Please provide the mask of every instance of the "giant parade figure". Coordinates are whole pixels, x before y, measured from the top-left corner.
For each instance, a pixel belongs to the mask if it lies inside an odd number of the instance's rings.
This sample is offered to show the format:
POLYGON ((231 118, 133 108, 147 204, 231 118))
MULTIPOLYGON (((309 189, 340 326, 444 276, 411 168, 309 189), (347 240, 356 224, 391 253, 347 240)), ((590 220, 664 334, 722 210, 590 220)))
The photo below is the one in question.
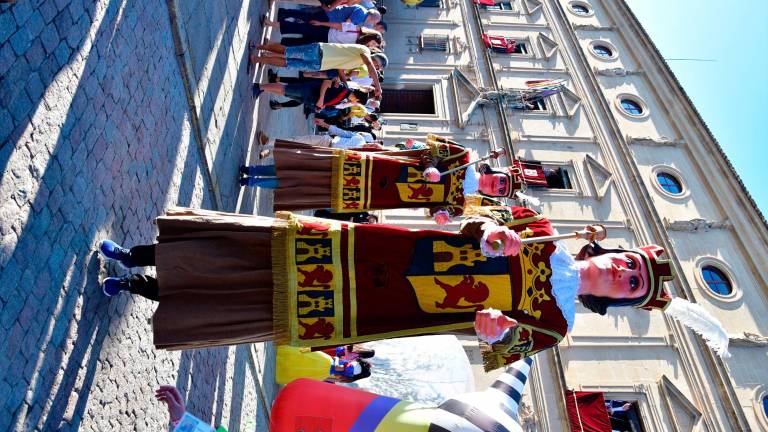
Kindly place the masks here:
POLYGON ((533 358, 525 358, 508 366, 488 388, 482 391, 459 394, 434 406, 371 393, 357 389, 339 386, 307 379, 295 380, 280 391, 271 409, 270 430, 274 432, 292 432, 314 430, 334 432, 366 430, 380 432, 399 432, 403 431, 420 432, 523 432, 519 409, 526 382, 533 363, 533 358))
MULTIPOLYGON (((171 210, 157 219, 158 243, 125 249, 110 240, 101 241, 100 252, 129 267, 157 266, 157 278, 135 274, 104 279, 103 290, 110 296, 125 290, 159 302, 153 318, 154 342, 157 348, 183 349, 273 340, 298 347, 332 346, 404 336, 476 330, 482 340, 485 370, 494 369, 558 344, 574 324, 576 298, 593 311, 604 315, 608 306, 630 306, 662 310, 698 331, 721 355, 727 355, 728 338, 722 326, 701 307, 680 299, 672 299, 663 284, 673 278, 672 268, 661 247, 653 245, 627 250, 607 250, 592 241, 573 259, 560 242, 553 242, 553 229, 548 219, 524 207, 482 207, 477 215, 464 219, 459 233, 383 225, 365 225, 312 218, 286 213, 274 218, 188 209, 171 210)), ((576 235, 593 241, 598 230, 592 228, 576 235)))
MULTIPOLYGON (((484 391, 459 394, 435 406, 377 394, 353 388, 303 378, 292 381, 279 392, 272 406, 269 427, 272 432, 320 431, 327 432, 365 431, 388 432, 522 432, 525 422, 519 412, 523 391, 533 363, 533 358, 526 358, 512 364, 484 391)), ((179 391, 173 386, 161 386, 156 393, 156 398, 167 404, 170 420, 175 425, 174 432, 193 430, 197 432, 214 432, 214 428, 189 412, 179 391)), ((216 431, 224 430, 221 426, 216 431)))
MULTIPOLYGON (((471 161, 471 152, 455 142, 430 134, 420 148, 397 150, 361 148, 333 148, 310 145, 288 139, 274 139, 274 165, 241 167, 242 173, 256 176, 248 183, 255 186, 275 188, 274 209, 291 211, 329 208, 336 212, 352 212, 404 208, 427 208, 438 223, 443 224, 462 214, 467 203, 487 203, 478 196, 469 201, 468 196, 479 193, 486 197, 512 197, 525 186, 525 174, 519 164, 492 170, 486 163, 474 168, 476 161, 471 161)), ((498 158, 503 152, 492 152, 488 158, 498 158)))

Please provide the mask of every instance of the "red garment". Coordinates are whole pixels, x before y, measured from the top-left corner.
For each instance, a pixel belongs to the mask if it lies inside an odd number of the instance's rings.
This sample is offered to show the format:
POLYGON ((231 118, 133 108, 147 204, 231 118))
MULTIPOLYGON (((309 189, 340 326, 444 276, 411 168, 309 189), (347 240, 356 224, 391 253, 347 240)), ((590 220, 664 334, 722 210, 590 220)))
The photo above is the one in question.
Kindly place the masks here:
POLYGON ((352 90, 347 88, 341 91, 333 98, 324 102, 322 107, 331 107, 336 105, 340 103, 348 97, 352 92, 352 90))
POLYGON ((492 49, 497 52, 506 53, 514 53, 516 46, 516 42, 514 39, 502 36, 495 36, 482 33, 482 39, 486 47, 492 49))
MULTIPOLYGON (((277 343, 287 343, 298 346, 325 346, 473 328, 475 311, 493 306, 520 323, 502 343, 495 344, 484 357, 486 368, 494 369, 559 343, 567 330, 567 324, 551 291, 549 258, 555 249, 554 243, 525 245, 518 256, 493 258, 483 257, 474 236, 435 230, 416 230, 384 225, 360 225, 294 217, 292 230, 278 234, 272 248, 275 284, 275 327, 277 343)), ((506 215, 505 224, 525 236, 544 236, 553 234, 549 221, 529 209, 502 207, 495 210, 506 215)))
POLYGON ((610 419, 605 404, 605 400, 602 392, 577 392, 570 390, 565 391, 567 410, 572 432, 612 432, 610 419))
POLYGON ((412 208, 430 208, 434 211, 444 209, 454 216, 461 215, 464 204, 464 192, 463 185, 465 169, 443 176, 438 183, 427 182, 422 175, 426 168, 434 165, 441 173, 470 162, 470 154, 463 146, 445 143, 430 143, 427 149, 395 152, 384 154, 369 151, 363 152, 340 150, 333 166, 332 182, 332 209, 337 212, 356 212, 375 209, 412 208))
POLYGON ((522 160, 517 160, 513 163, 520 168, 525 184, 529 186, 547 186, 546 176, 542 165, 539 163, 522 160))

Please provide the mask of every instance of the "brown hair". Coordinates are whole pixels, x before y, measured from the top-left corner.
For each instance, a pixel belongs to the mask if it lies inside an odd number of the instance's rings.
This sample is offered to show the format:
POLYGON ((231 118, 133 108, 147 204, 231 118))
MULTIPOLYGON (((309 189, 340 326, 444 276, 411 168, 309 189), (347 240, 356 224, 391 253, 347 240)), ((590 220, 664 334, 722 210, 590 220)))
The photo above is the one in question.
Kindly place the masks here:
POLYGON ((383 39, 382 35, 378 31, 370 29, 364 27, 360 27, 360 34, 356 40, 356 44, 362 45, 366 45, 369 41, 376 41, 380 47, 383 43, 383 39))

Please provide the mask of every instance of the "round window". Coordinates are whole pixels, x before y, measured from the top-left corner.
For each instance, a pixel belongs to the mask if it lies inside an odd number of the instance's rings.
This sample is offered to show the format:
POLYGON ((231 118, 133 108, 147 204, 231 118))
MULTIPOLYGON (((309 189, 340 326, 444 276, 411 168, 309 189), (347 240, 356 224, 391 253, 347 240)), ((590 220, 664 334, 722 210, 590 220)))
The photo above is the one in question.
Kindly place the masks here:
POLYGON ((592 49, 595 54, 600 57, 605 58, 609 58, 613 56, 613 51, 608 47, 604 45, 596 44, 597 45, 593 45, 592 49))
MULTIPOLYGON (((710 265, 702 267, 702 275, 705 282, 711 291, 717 294, 725 296, 730 295, 733 290, 731 283, 725 274, 719 269, 710 265)), ((767 403, 765 398, 763 401, 764 405, 767 403)))
POLYGON ((630 115, 639 116, 643 114, 643 108, 639 103, 634 101, 630 99, 622 99, 620 103, 623 110, 630 115))
POLYGON ((678 195, 682 193, 683 189, 681 182, 674 175, 664 172, 658 172, 656 176, 658 183, 664 191, 674 195, 678 195))
POLYGON ((586 16, 591 14, 589 8, 581 4, 571 4, 570 7, 572 11, 578 15, 582 15, 586 16))
POLYGON ((765 395, 762 400, 763 411, 765 416, 768 417, 768 395, 765 395))

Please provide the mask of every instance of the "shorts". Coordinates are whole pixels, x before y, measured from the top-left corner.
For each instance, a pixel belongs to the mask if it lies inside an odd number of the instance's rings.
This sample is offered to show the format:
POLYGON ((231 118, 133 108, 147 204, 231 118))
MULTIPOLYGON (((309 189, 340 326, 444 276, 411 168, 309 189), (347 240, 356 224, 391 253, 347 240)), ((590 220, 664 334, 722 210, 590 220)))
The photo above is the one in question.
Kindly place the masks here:
POLYGON ((286 47, 285 51, 286 63, 287 67, 298 69, 298 70, 312 72, 320 70, 322 62, 322 51, 318 42, 305 45, 293 46, 286 47))
POLYGON ((284 85, 284 95, 290 99, 302 101, 305 104, 312 106, 315 104, 319 95, 319 89, 322 83, 322 80, 308 80, 304 82, 284 85))

